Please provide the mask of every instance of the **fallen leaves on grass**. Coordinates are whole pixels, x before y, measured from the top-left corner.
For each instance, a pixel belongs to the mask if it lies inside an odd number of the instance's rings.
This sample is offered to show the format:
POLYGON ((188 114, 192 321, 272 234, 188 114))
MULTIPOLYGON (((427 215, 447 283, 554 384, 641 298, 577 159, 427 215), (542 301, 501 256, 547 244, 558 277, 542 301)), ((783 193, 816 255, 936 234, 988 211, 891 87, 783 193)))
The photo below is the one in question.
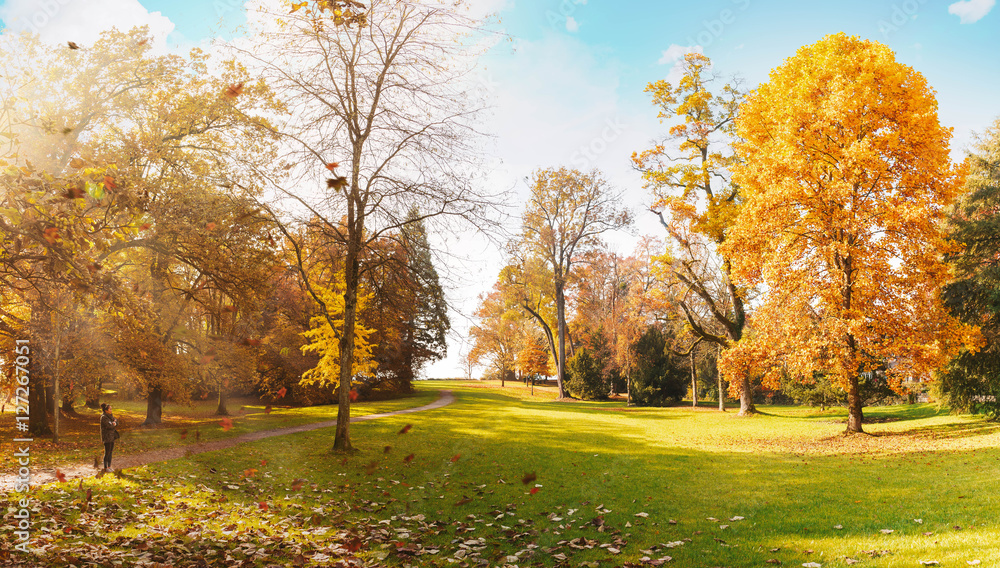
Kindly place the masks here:
POLYGON ((407 434, 405 433, 409 432, 413 425, 411 424, 406 424, 398 433, 398 435, 407 434))

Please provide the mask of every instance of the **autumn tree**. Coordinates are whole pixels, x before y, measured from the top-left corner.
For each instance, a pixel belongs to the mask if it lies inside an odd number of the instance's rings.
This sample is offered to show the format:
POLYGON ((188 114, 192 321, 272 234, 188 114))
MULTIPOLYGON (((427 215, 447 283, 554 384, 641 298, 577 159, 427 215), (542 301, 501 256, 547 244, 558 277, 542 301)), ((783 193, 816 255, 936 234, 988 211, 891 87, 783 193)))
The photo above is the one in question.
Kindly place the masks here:
MULTIPOLYGON (((736 158, 731 150, 732 136, 738 107, 744 96, 737 80, 720 86, 721 78, 713 71, 709 58, 698 53, 689 53, 684 57, 682 78, 676 86, 663 79, 649 84, 645 91, 651 93, 660 121, 671 123, 667 136, 650 149, 632 155, 633 163, 642 173, 645 185, 653 197, 651 208, 672 240, 672 251, 660 257, 666 278, 678 286, 675 306, 693 338, 687 349, 703 341, 728 349, 743 339, 746 322, 746 292, 731 281, 732 261, 720 248, 725 242, 742 204, 741 189, 729 177, 736 158)), ((742 415, 754 413, 753 392, 748 378, 740 378, 733 383, 740 397, 742 415)))
POLYGON ((782 370, 807 382, 818 372, 827 375, 848 394, 848 432, 861 432, 863 416, 859 377, 883 368, 896 389, 905 377, 924 378, 963 346, 974 346, 974 329, 948 316, 941 302, 940 288, 951 276, 942 254, 955 250, 943 231, 945 209, 956 197, 964 176, 963 169, 952 164, 947 151, 952 132, 938 123, 935 98, 923 75, 898 62, 889 47, 840 33, 801 48, 748 97, 737 120, 739 163, 734 166, 734 179, 745 199, 744 206, 722 250, 733 261, 734 277, 747 286, 763 285, 767 291, 753 317, 754 336, 722 354, 721 367, 731 377, 746 377, 763 371, 766 384, 775 384, 782 370))
POLYGON ((985 413, 995 419, 1000 417, 1000 376, 996 373, 1000 366, 1000 212, 1000 120, 996 120, 978 140, 978 144, 970 156, 970 169, 963 196, 949 215, 949 233, 951 238, 964 246, 949 259, 956 272, 956 279, 946 285, 943 295, 945 303, 951 314, 966 323, 980 326, 986 345, 979 351, 964 350, 950 363, 940 377, 940 389, 949 405, 954 409, 985 413))
POLYGON ((566 287, 573 274, 575 266, 587 252, 598 246, 603 233, 628 227, 632 221, 630 212, 620 205, 620 195, 613 190, 597 170, 586 173, 564 168, 535 171, 531 183, 531 194, 522 218, 522 231, 521 242, 527 254, 543 260, 551 274, 551 287, 556 311, 556 345, 553 351, 556 361, 556 377, 560 399, 566 396, 565 387, 567 318, 566 309, 566 287))
MULTIPOLYGON (((328 237, 338 241, 344 250, 343 323, 321 291, 322 282, 313 282, 300 261, 299 266, 308 291, 339 340, 338 419, 334 445, 335 451, 352 451, 349 429, 351 387, 361 275, 370 267, 365 254, 376 241, 416 221, 406 215, 415 206, 420 212, 419 220, 465 218, 485 226, 490 223, 491 198, 474 189, 470 165, 476 156, 474 119, 478 107, 471 83, 463 78, 472 61, 467 34, 477 25, 460 14, 460 6, 374 0, 367 5, 350 2, 348 11, 329 2, 309 2, 254 15, 251 26, 259 39, 254 45, 234 47, 241 58, 256 67, 295 114, 278 132, 287 141, 289 178, 277 184, 278 197, 288 202, 287 211, 304 211, 307 218, 323 226, 328 237), (320 186, 326 191, 304 191, 300 188, 320 186)), ((271 209, 285 236, 300 255, 293 217, 271 209)))
POLYGON ((515 368, 516 358, 522 347, 524 334, 520 314, 505 300, 501 291, 495 286, 493 290, 480 297, 480 304, 474 313, 479 322, 470 328, 469 335, 473 343, 469 355, 470 360, 490 368, 498 374, 503 385, 515 368))

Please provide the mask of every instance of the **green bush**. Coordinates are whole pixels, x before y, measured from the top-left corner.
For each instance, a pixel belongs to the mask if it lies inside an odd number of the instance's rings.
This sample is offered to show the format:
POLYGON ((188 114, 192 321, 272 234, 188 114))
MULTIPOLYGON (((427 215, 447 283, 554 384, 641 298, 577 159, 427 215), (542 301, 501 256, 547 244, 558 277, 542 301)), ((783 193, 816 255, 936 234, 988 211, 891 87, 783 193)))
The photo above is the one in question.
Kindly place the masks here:
POLYGON ((690 376, 690 369, 681 358, 671 355, 667 349, 667 337, 655 326, 650 326, 633 347, 636 358, 636 367, 632 375, 631 399, 634 404, 645 406, 659 406, 681 400, 688 390, 690 376))
POLYGON ((583 400, 605 400, 608 395, 608 387, 603 377, 602 371, 598 363, 587 348, 582 348, 577 351, 576 355, 569 360, 567 366, 567 387, 572 395, 583 400))

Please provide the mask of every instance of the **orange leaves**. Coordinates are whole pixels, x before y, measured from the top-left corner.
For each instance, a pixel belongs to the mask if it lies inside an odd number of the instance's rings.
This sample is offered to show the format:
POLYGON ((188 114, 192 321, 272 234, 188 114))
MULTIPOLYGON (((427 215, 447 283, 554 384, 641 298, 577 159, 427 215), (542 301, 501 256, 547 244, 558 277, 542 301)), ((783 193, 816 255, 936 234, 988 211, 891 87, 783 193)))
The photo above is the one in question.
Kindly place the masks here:
POLYGON ((282 398, 286 395, 287 391, 287 390, 284 386, 277 391, 277 394, 278 398, 282 398))
POLYGON ((59 482, 66 482, 67 479, 65 473, 63 473, 60 469, 56 469, 55 474, 55 475, 59 482))
POLYGON ((227 418, 222 418, 220 421, 220 426, 222 427, 223 431, 227 431, 228 432, 233 427, 233 423, 231 419, 227 418))
POLYGON ((450 460, 451 463, 456 463, 461 458, 461 454, 455 454, 450 460))
POLYGON ((54 244, 60 237, 59 230, 55 227, 49 227, 43 231, 43 238, 50 244, 54 244))
POLYGON ((889 359, 896 364, 886 374, 906 373, 912 376, 924 376, 948 359, 961 343, 955 324, 943 310, 937 291, 948 275, 941 259, 948 247, 941 229, 941 218, 954 197, 962 172, 949 161, 949 131, 937 122, 935 97, 922 75, 895 60, 895 54, 885 45, 840 33, 804 47, 777 69, 742 105, 736 124, 738 162, 732 167, 733 179, 744 195, 744 205, 720 252, 732 261, 734 280, 748 286, 763 284, 769 292, 755 311, 751 342, 722 357, 723 372, 747 375, 780 367, 795 376, 811 380, 813 373, 823 373, 845 388, 857 383, 859 370, 872 372, 889 359))
POLYGON ((353 389, 349 391, 349 400, 353 402, 357 400, 359 395, 358 394, 356 390, 353 389))
POLYGON ((227 98, 234 99, 243 93, 244 89, 244 84, 245 83, 241 82, 236 84, 231 85, 226 89, 224 94, 227 98))

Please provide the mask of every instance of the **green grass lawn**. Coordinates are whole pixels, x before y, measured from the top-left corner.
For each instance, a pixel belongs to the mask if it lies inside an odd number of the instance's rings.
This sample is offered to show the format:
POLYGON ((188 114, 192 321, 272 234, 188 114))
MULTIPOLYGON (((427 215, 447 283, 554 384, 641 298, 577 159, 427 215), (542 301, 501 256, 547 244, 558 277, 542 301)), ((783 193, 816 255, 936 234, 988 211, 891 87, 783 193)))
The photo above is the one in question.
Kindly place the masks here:
MULTIPOLYGON (((146 416, 146 401, 124 401, 112 396, 101 399, 111 403, 122 437, 116 444, 115 455, 122 456, 163 448, 229 438, 256 431, 287 427, 337 419, 337 405, 325 405, 306 407, 292 407, 278 403, 271 404, 248 398, 234 398, 227 404, 231 426, 225 430, 221 425, 222 416, 217 415, 217 400, 193 401, 188 404, 165 403, 163 409, 162 424, 149 427, 141 426, 146 416)), ((32 445, 33 463, 35 467, 51 467, 74 462, 88 462, 103 454, 99 428, 101 411, 78 406, 76 417, 60 417, 60 444, 53 444, 50 437, 35 439, 32 445)), ((392 400, 356 403, 352 407, 352 416, 380 413, 426 404, 436 399, 436 393, 426 390, 392 400)), ((3 440, 0 458, 0 471, 11 471, 14 466, 10 440, 3 440)), ((0 431, 14 432, 14 419, 13 411, 0 414, 0 431)))
POLYGON ((521 388, 509 396, 492 387, 436 382, 419 387, 432 399, 432 389, 453 388, 460 400, 447 408, 351 425, 357 453, 348 457, 331 455, 332 429, 296 434, 178 460, 128 473, 128 477, 49 486, 39 494, 35 543, 66 562, 85 561, 90 550, 173 565, 330 566, 355 556, 370 565, 453 566, 651 566, 668 557, 665 566, 810 566, 911 567, 935 560, 942 566, 1000 566, 1000 426, 971 417, 950 416, 929 405, 867 409, 869 436, 842 436, 844 411, 763 406, 764 414, 746 419, 707 408, 626 409, 622 403, 553 402, 544 391, 533 397, 521 388))

